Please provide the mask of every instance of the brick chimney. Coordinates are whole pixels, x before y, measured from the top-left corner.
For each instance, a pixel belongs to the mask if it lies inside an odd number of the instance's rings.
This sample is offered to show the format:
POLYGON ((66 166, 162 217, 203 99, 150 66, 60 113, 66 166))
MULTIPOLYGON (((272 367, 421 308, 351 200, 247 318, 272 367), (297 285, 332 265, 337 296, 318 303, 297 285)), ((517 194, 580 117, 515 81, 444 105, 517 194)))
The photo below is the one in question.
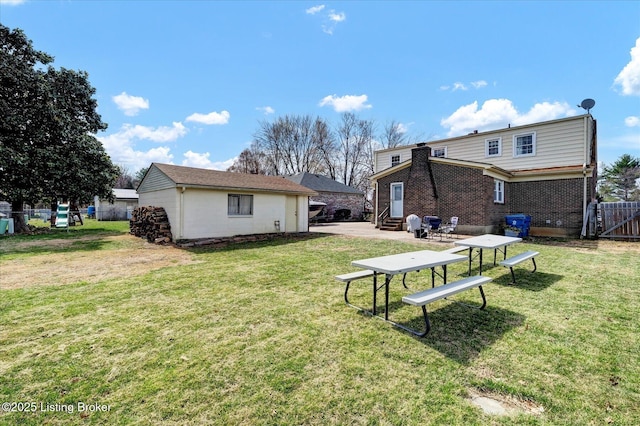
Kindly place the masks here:
POLYGON ((405 190, 405 204, 404 209, 406 214, 416 214, 421 217, 427 215, 438 215, 438 209, 437 201, 438 197, 436 183, 433 175, 432 166, 430 159, 431 148, 424 143, 419 143, 416 148, 411 149, 412 157, 412 162, 410 168, 409 175, 405 190))

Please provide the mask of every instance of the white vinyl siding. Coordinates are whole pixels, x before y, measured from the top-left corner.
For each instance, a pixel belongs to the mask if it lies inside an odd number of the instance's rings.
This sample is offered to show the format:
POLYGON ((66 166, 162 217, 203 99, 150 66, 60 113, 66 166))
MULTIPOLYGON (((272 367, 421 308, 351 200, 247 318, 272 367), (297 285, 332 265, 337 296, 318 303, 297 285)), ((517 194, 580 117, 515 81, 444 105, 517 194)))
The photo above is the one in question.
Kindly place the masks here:
POLYGON ((383 150, 375 152, 375 173, 385 170, 392 167, 392 156, 399 155, 401 160, 404 159, 406 160, 411 158, 411 149, 415 147, 415 144, 410 146, 404 146, 392 149, 383 150))
POLYGON ((498 137, 499 138, 485 139, 485 157, 497 157, 501 156, 502 152, 502 140, 498 137))
POLYGON ((579 116, 537 124, 504 129, 497 131, 426 143, 432 148, 447 147, 447 158, 489 163, 506 170, 520 170, 580 165, 585 162, 585 144, 588 148, 591 138, 591 119, 586 116, 579 116), (536 136, 536 156, 514 157, 512 140, 513 136, 533 132, 536 136), (510 141, 502 144, 502 156, 489 159, 485 156, 485 139, 501 138, 503 142, 510 141))
POLYGON ((139 193, 154 191, 172 188, 175 188, 175 183, 170 179, 162 172, 155 167, 151 167, 145 176, 143 181, 137 191, 139 193))
POLYGON ((536 156, 536 132, 529 132, 531 133, 518 134, 513 136, 513 157, 521 157, 536 156))

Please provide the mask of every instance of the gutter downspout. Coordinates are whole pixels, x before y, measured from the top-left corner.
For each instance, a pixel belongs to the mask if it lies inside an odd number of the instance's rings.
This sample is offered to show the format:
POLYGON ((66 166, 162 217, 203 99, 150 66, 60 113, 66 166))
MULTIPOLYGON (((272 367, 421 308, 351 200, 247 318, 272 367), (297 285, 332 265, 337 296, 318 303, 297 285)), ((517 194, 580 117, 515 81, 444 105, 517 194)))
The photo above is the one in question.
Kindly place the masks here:
POLYGON ((587 165, 589 161, 589 141, 588 116, 585 116, 584 123, 584 160, 582 169, 583 177, 583 224, 582 228, 581 237, 584 237, 586 233, 585 231, 586 229, 588 213, 587 209, 588 205, 587 199, 588 195, 587 165))
POLYGON ((375 196, 374 203, 375 201, 374 216, 374 228, 377 228, 378 226, 379 203, 379 185, 377 180, 376 179, 374 186, 375 196))
POLYGON ((180 193, 180 211, 179 215, 180 219, 180 227, 179 231, 181 240, 184 236, 184 192, 186 191, 186 187, 183 186, 180 193))

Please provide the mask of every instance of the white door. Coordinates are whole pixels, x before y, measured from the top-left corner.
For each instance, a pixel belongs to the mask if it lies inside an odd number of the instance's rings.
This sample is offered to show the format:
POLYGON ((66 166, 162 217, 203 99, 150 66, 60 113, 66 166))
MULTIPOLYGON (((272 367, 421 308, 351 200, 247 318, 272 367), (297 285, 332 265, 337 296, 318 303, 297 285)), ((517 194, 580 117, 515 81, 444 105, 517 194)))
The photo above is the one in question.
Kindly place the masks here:
POLYGON ((399 183, 392 183, 390 186, 391 198, 391 202, 390 217, 403 217, 403 183, 401 182, 399 183))

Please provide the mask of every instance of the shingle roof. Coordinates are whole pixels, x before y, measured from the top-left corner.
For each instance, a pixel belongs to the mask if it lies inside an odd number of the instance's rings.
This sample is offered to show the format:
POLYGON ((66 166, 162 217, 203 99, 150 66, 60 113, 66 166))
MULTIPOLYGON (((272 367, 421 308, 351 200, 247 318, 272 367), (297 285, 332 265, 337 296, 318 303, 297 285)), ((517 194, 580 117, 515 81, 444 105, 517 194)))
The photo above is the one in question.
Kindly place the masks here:
POLYGON ((153 163, 151 167, 155 166, 178 186, 183 185, 207 188, 222 189, 251 190, 269 192, 277 192, 311 196, 317 195, 315 191, 291 181, 282 177, 248 174, 213 170, 157 163, 153 163))
POLYGON ((286 178, 294 182, 316 191, 321 192, 345 193, 363 195, 363 192, 359 190, 341 183, 322 175, 303 172, 295 175, 286 176, 286 178))
POLYGON ((135 189, 127 189, 114 188, 113 193, 116 199, 137 199, 139 198, 139 194, 137 193, 135 189))

